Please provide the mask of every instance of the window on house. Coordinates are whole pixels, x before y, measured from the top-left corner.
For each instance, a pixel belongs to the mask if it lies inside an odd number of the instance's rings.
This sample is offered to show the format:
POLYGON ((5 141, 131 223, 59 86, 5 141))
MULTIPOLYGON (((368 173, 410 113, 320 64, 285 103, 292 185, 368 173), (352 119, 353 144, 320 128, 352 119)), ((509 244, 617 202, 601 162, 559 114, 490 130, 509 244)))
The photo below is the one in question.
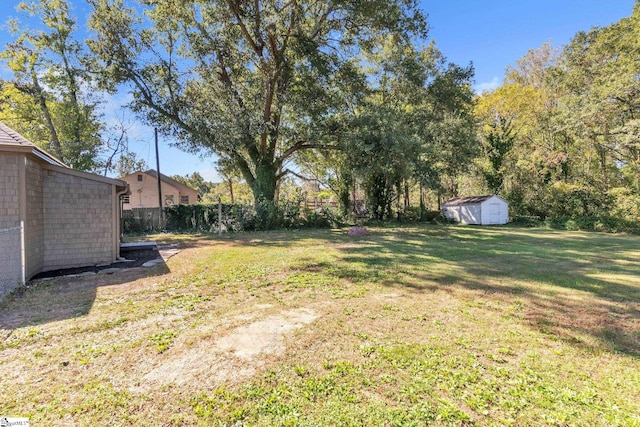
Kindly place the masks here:
POLYGON ((130 204, 130 196, 123 196, 122 199, 123 203, 126 204, 130 204))
POLYGON ((188 195, 186 196, 180 196, 180 204, 189 204, 189 197, 188 195))
POLYGON ((142 180, 143 182, 143 176, 142 174, 138 174, 137 177, 137 181, 141 182, 142 180))

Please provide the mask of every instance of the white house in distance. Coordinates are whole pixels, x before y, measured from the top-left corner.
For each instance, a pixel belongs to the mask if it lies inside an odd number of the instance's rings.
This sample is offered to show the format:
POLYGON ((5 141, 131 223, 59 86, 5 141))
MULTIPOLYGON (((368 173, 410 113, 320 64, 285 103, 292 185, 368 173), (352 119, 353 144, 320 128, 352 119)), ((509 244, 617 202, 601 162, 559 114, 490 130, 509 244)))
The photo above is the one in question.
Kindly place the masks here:
POLYGON ((508 207, 508 202, 496 195, 486 195, 482 196, 460 197, 449 199, 441 205, 441 209, 444 215, 447 219, 466 224, 491 225, 506 224, 509 218, 508 207))
MULTIPOLYGON (((146 171, 137 171, 120 179, 128 184, 130 189, 130 195, 124 198, 123 209, 130 210, 133 208, 157 208, 159 203, 158 192, 158 176, 156 170, 148 170, 146 171)), ((198 191, 179 182, 161 173, 160 175, 163 203, 164 207, 176 205, 189 205, 198 203, 198 191)))

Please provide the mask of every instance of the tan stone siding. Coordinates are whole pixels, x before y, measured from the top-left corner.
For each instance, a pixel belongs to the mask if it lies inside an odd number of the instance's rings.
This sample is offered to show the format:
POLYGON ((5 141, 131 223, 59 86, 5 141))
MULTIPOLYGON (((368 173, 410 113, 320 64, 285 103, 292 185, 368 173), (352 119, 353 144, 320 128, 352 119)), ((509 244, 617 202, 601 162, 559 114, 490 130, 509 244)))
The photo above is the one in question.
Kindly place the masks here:
POLYGON ((18 161, 24 159, 23 155, 4 154, 0 153, 0 229, 20 226, 19 185, 18 161))
POLYGON ((44 271, 60 268, 68 268, 112 262, 116 257, 113 248, 113 215, 112 185, 88 180, 54 171, 45 171, 46 175, 44 182, 44 271))
POLYGON ((0 229, 0 251, 3 255, 0 259, 0 301, 6 295, 21 284, 23 279, 22 270, 21 237, 22 232, 21 227, 16 227, 12 228, 4 228, 0 229))
POLYGON ((18 162, 22 160, 25 156, 0 153, 0 299, 22 283, 22 260, 21 245, 20 202, 18 190, 19 174, 18 162))
POLYGON ((41 271, 44 264, 44 217, 43 194, 43 182, 46 171, 42 170, 38 164, 32 160, 27 160, 26 169, 26 213, 25 236, 26 266, 26 277, 28 278, 41 271))

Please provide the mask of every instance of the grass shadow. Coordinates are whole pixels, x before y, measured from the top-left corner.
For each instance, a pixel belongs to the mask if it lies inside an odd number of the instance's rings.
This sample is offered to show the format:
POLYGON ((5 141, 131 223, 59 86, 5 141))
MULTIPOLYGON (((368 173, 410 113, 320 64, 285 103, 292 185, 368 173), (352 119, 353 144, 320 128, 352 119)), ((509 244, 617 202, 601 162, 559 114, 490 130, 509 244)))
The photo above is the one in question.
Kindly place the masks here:
POLYGON ((340 248, 346 267, 357 265, 360 276, 369 274, 372 279, 380 277, 379 283, 390 286, 401 286, 418 291, 456 287, 474 291, 490 298, 522 299, 524 310, 522 316, 527 323, 538 330, 573 344, 584 344, 583 336, 588 335, 614 350, 640 358, 640 328, 636 321, 640 316, 640 282, 634 278, 640 277, 640 239, 635 237, 597 233, 575 233, 540 230, 520 230, 508 228, 453 227, 420 227, 406 230, 378 230, 370 234, 363 243, 340 248))
POLYGON ((165 262, 161 262, 150 268, 141 267, 129 268, 123 268, 111 273, 74 276, 62 276, 33 281, 26 286, 15 290, 4 298, 0 303, 0 330, 9 330, 7 337, 0 337, 0 340, 6 340, 14 329, 30 326, 34 326, 83 316, 87 315, 95 303, 98 289, 102 287, 116 286, 144 278, 164 275, 171 272, 165 262))

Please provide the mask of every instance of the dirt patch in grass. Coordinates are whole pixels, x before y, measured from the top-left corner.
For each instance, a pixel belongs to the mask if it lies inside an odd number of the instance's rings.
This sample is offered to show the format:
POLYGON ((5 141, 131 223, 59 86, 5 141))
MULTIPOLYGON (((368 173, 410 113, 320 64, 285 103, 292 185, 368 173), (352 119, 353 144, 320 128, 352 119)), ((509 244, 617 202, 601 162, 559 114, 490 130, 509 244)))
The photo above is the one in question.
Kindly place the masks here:
POLYGON ((177 349, 173 351, 147 374, 143 378, 140 389, 144 391, 162 386, 173 385, 183 386, 196 383, 199 388, 213 388, 229 382, 235 383, 254 374, 265 365, 265 359, 270 356, 282 355, 285 349, 284 338, 293 331, 301 328, 317 319, 319 315, 309 307, 284 311, 276 315, 271 315, 243 326, 236 327, 224 336, 217 337, 214 330, 204 336, 197 344, 177 349))

